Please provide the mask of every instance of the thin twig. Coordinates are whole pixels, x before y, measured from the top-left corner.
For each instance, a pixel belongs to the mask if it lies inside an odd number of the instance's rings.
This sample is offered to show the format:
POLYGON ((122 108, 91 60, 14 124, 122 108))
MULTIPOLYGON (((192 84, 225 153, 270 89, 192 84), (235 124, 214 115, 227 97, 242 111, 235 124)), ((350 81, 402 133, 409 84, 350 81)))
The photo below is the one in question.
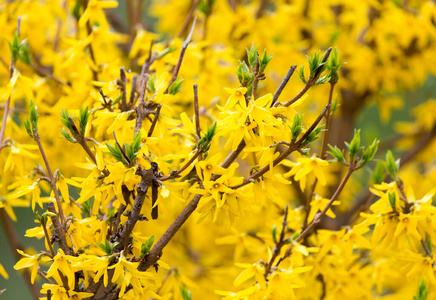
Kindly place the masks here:
POLYGON ((159 104, 156 109, 153 120, 147 135, 149 137, 151 137, 157 123, 157 121, 159 117, 160 111, 162 107, 162 104, 159 104))
POLYGON ((47 244, 49 245, 49 249, 51 254, 51 258, 52 258, 56 255, 53 249, 53 247, 51 243, 50 237, 46 227, 45 219, 44 215, 42 218, 41 216, 41 224, 43 228, 47 244))
POLYGON ((191 41, 191 39, 195 26, 196 22, 196 18, 195 17, 190 31, 187 37, 182 46, 181 52, 177 63, 173 71, 172 77, 164 93, 164 94, 168 94, 168 90, 171 85, 177 78, 186 50, 188 46, 191 41))
MULTIPOLYGON (((194 105, 195 119, 196 131, 198 140, 202 139, 201 138, 200 118, 199 109, 198 89, 198 85, 196 84, 193 85, 194 95, 194 105)), ((202 155, 201 153, 198 160, 200 161, 203 159, 202 155)))
POLYGON ((287 204, 286 207, 283 220, 282 229, 280 236, 280 238, 276 245, 274 247, 272 252, 272 256, 265 268, 265 273, 264 275, 265 279, 266 279, 270 272, 272 266, 276 258, 280 255, 280 251, 281 249, 285 244, 285 239, 284 239, 287 226, 288 206, 287 204))
MULTIPOLYGON (((73 130, 72 133, 77 142, 79 143, 88 155, 90 159, 94 162, 95 165, 97 165, 97 162, 94 154, 86 142, 87 140, 79 131, 76 126, 72 118, 70 117, 69 116, 68 120, 73 130)), ((109 172, 106 168, 102 171, 105 176, 109 176, 109 172)))
POLYGON ((191 21, 195 10, 200 2, 200 0, 195 0, 191 2, 193 3, 192 4, 188 12, 181 29, 177 35, 175 36, 180 38, 187 29, 191 21))
POLYGON ((277 101, 281 94, 294 72, 297 67, 297 65, 292 65, 294 66, 291 66, 284 78, 274 95, 273 98, 273 100, 271 104, 271 107, 273 107, 277 101))
MULTIPOLYGON (((311 87, 315 85, 317 80, 320 75, 322 70, 324 69, 324 65, 327 61, 329 57, 333 47, 329 47, 331 48, 328 48, 324 55, 323 62, 322 60, 323 65, 316 70, 313 78, 308 80, 306 84, 300 92, 294 97, 290 100, 283 104, 284 107, 287 107, 291 105, 300 99, 311 87)), ((281 102, 276 102, 273 107, 277 107, 280 103, 281 102)))
POLYGON ((164 181, 175 178, 180 177, 179 174, 180 174, 190 166, 195 160, 198 157, 202 154, 202 151, 198 150, 197 150, 193 156, 183 165, 180 169, 171 171, 169 175, 159 178, 160 181, 164 181))
MULTIPOLYGON (((34 133, 33 137, 37 144, 46 167, 48 175, 50 179, 50 183, 52 187, 55 197, 58 208, 59 214, 60 219, 62 224, 65 224, 65 216, 63 212, 62 203, 61 203, 57 187, 56 186, 56 178, 54 178, 53 174, 50 167, 48 160, 46 156, 40 140, 39 132, 38 131, 34 132, 34 133)), ((52 211, 52 212, 57 214, 57 213, 52 211)))
POLYGON ((113 134, 116 144, 124 158, 130 166, 131 164, 132 166, 132 163, 128 157, 126 153, 124 148, 120 145, 116 137, 115 131, 113 131, 113 134))

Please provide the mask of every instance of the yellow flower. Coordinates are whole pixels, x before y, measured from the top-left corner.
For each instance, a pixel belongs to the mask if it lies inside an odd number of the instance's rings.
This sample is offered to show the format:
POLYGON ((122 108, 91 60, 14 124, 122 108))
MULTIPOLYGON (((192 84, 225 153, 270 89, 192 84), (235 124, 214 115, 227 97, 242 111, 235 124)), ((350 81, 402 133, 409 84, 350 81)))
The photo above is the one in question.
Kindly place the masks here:
POLYGON ((46 262, 50 260, 46 257, 39 254, 31 256, 18 249, 17 248, 17 252, 23 256, 25 256, 19 260, 14 266, 14 270, 19 270, 25 268, 30 268, 31 278, 32 285, 35 281, 39 265, 39 262, 46 262))
POLYGON ((283 163, 283 165, 293 168, 290 171, 284 174, 284 177, 289 177, 295 175, 294 179, 301 182, 300 183, 301 188, 304 192, 306 185, 306 175, 313 173, 316 177, 321 185, 326 185, 326 180, 323 168, 328 165, 327 161, 314 157, 310 158, 299 158, 296 163, 293 162, 286 159, 283 163))
POLYGON ((58 249, 58 254, 53 258, 53 262, 48 271, 47 272, 47 277, 51 277, 55 278, 58 283, 62 282, 62 281, 58 272, 59 271, 67 278, 68 282, 68 286, 70 290, 73 290, 75 285, 75 274, 72 267, 71 262, 73 260, 77 260, 77 258, 72 256, 66 255, 65 254, 62 249, 58 249))
MULTIPOLYGON (((4 268, 2 264, 0 264, 0 275, 1 275, 6 279, 10 278, 9 277, 9 276, 4 268)), ((32 283, 32 285, 34 281, 33 279, 32 283)))
MULTIPOLYGON (((327 203, 331 200, 329 199, 323 198, 316 194, 314 200, 312 200, 310 204, 311 206, 310 212, 308 218, 308 222, 310 222, 314 219, 315 215, 318 211, 322 211, 327 205, 327 203)), ((325 214, 331 218, 335 218, 336 216, 332 210, 330 207, 325 214)), ((332 205, 336 205, 335 206, 340 204, 340 201, 334 201, 332 205)))
POLYGON ((86 9, 81 17, 79 21, 79 26, 83 27, 86 23, 86 22, 92 18, 96 18, 97 17, 105 19, 104 16, 102 9, 105 9, 114 8, 118 6, 118 2, 116 1, 106 1, 96 0, 93 0, 89 1, 86 9))
MULTIPOLYGON (((53 284, 47 284, 47 283, 42 285, 42 289, 40 293, 47 294, 48 290, 50 290, 52 295, 51 299, 54 300, 76 299, 84 299, 90 297, 91 297, 95 294, 91 293, 83 292, 76 292, 72 290, 70 290, 67 292, 65 288, 61 286, 53 284)), ((45 300, 48 298, 46 297, 41 297, 40 300, 45 300)))
POLYGON ((247 105, 245 97, 245 95, 247 92, 247 88, 245 87, 242 87, 234 89, 228 88, 224 88, 227 92, 231 93, 230 97, 228 99, 225 106, 224 105, 224 110, 227 110, 233 107, 238 103, 240 104, 240 105, 243 109, 247 109, 247 105))

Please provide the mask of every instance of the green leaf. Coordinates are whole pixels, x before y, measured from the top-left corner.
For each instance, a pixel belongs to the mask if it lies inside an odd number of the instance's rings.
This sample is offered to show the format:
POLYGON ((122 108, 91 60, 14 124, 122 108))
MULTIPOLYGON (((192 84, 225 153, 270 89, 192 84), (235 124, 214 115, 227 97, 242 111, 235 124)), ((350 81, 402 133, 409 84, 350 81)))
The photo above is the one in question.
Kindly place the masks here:
POLYGON ((385 169, 387 173, 391 176, 393 180, 396 180, 397 179, 397 175, 399 168, 400 160, 395 160, 391 151, 389 150, 386 155, 386 160, 384 164, 385 169))
POLYGON ((360 146, 360 129, 358 130, 355 129, 353 138, 350 143, 351 144, 346 143, 349 153, 349 161, 350 163, 354 162, 356 155, 360 152, 362 148, 360 146))
POLYGON ((121 150, 116 146, 114 147, 107 143, 106 142, 107 149, 108 147, 109 152, 104 152, 107 154, 111 156, 117 160, 117 161, 121 162, 126 165, 128 164, 121 152, 121 150))
POLYGON ((339 59, 338 50, 336 46, 332 51, 329 57, 329 60, 326 66, 329 72, 328 75, 330 78, 329 82, 335 84, 338 82, 339 78, 338 70, 339 70, 342 64, 339 63, 339 59))
POLYGON ((247 87, 253 80, 253 75, 250 70, 245 61, 239 61, 239 65, 236 74, 241 85, 247 87))
POLYGON ((33 131, 32 133, 30 122, 27 120, 25 120, 23 124, 25 125, 23 126, 27 129, 26 130, 31 137, 33 138, 33 131))
POLYGON ((268 65, 273 57, 273 55, 268 55, 266 49, 264 49, 264 51, 262 55, 259 60, 259 71, 260 73, 264 73, 265 70, 268 65))
POLYGON ((30 53, 27 43, 26 45, 26 40, 24 40, 20 43, 19 56, 19 60, 28 65, 32 64, 31 63, 30 53))
POLYGON ((424 278, 423 280, 422 278, 418 287, 418 295, 413 297, 414 300, 426 300, 428 295, 428 292, 424 278))
POLYGON ((61 123, 71 132, 69 133, 73 133, 73 129, 71 123, 70 125, 69 118, 71 117, 66 109, 62 109, 61 112, 61 123))
POLYGON ((301 145, 304 146, 316 140, 320 136, 318 136, 319 134, 323 129, 325 125, 323 123, 323 125, 316 127, 307 137, 302 143, 301 145))
POLYGON ((122 94, 120 94, 112 104, 113 107, 114 105, 118 104, 118 101, 119 103, 122 98, 122 94))
POLYGON ((291 128, 292 138, 292 142, 296 141, 296 140, 301 133, 302 131, 302 118, 304 117, 297 114, 296 114, 293 121, 291 128))
POLYGON ((305 78, 304 71, 304 67, 305 66, 301 65, 298 73, 300 78, 303 83, 306 83, 307 82, 305 78))
POLYGON ((396 212, 396 193, 389 193, 388 196, 390 205, 393 211, 396 212))
POLYGON ((277 244, 278 242, 276 234, 277 230, 277 225, 273 225, 272 230, 272 235, 274 243, 277 244))
POLYGON ((254 70, 256 62, 258 55, 258 49, 259 45, 255 46, 254 45, 253 41, 250 49, 246 49, 247 54, 247 58, 249 65, 250 66, 252 70, 254 70))
POLYGON ((182 88, 183 78, 178 78, 169 86, 168 90, 168 94, 175 95, 182 90, 182 88))
POLYGON ((80 116, 79 120, 80 126, 80 132, 82 136, 84 136, 87 123, 88 123, 89 117, 91 113, 88 110, 88 105, 84 110, 81 105, 80 108, 80 116))
POLYGON ((217 124, 215 121, 207 130, 205 134, 203 136, 198 142, 197 145, 197 149, 198 149, 204 153, 208 151, 210 147, 210 144, 212 140, 216 133, 216 130, 217 124))
POLYGON ((335 98, 332 103, 330 115, 333 116, 336 110, 340 105, 340 103, 338 106, 338 94, 336 94, 335 98))
POLYGON ((364 165, 371 161, 375 155, 377 151, 379 143, 379 140, 375 139, 371 145, 366 148, 364 152, 361 161, 358 163, 363 166, 364 165))
POLYGON ((199 11, 206 15, 206 16, 211 14, 213 5, 214 5, 215 1, 216 0, 201 0, 198 7, 199 11))
POLYGON ((372 176, 372 177, 374 184, 381 184, 383 181, 385 177, 384 168, 384 162, 382 161, 377 162, 373 175, 372 176))
POLYGON ((70 135, 65 129, 61 129, 60 131, 64 139, 65 139, 73 143, 77 143, 77 142, 74 138, 73 139, 70 135))
POLYGON ((165 56, 170 53, 175 52, 173 51, 177 50, 177 47, 173 46, 169 46, 171 47, 165 49, 159 53, 157 55, 157 59, 159 59, 165 56))
POLYGON ((190 291, 182 286, 180 286, 180 290, 182 297, 183 300, 192 300, 192 295, 190 291))
POLYGON ((154 235, 152 235, 146 242, 141 245, 141 252, 140 257, 143 257, 148 254, 151 250, 152 246, 154 242, 154 235))
POLYGON ((332 150, 326 152, 331 155, 335 160, 342 163, 346 163, 346 161, 344 157, 344 150, 341 151, 337 146, 334 146, 334 147, 329 144, 328 147, 332 150))

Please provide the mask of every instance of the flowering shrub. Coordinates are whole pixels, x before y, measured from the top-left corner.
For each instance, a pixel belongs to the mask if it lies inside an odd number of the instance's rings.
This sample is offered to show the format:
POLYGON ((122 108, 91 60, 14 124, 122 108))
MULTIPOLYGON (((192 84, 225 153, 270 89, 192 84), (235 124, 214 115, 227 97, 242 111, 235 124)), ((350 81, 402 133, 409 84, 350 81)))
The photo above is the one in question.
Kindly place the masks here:
MULTIPOLYGON (((414 122, 395 125, 401 135, 385 150, 389 141, 380 136, 367 146, 361 142, 361 131, 354 128, 356 115, 371 101, 377 104, 382 122, 390 122, 391 112, 404 106, 399 92, 422 85, 429 74, 435 72, 436 7, 432 1, 266 1, 152 1, 150 11, 159 18, 159 34, 150 32, 140 19, 142 1, 126 1, 128 29, 111 9, 119 4, 115 1, 92 0, 44 1, 2 1, 1 22, 5 38, 0 42, 3 63, 0 92, 3 114, 0 135, 0 216, 11 247, 16 251, 15 270, 21 270, 35 299, 187 299, 431 299, 436 287, 434 249, 436 241, 434 194, 434 159, 436 127, 436 100, 429 99, 413 108, 414 122), (25 237, 44 240, 45 249, 23 249, 16 238, 11 221, 18 221, 13 208, 25 205, 35 213, 35 227, 27 229, 25 237), (44 280, 41 291, 37 288, 37 280, 44 280)), ((0 274, 7 279, 9 271, 0 266, 0 274)))

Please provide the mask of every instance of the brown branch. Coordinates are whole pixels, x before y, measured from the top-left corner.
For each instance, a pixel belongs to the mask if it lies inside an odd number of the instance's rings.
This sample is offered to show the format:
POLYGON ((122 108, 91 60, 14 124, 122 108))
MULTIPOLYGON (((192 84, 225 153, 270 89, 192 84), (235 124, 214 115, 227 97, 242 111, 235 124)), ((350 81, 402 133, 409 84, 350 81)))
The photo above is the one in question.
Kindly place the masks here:
MULTIPOLYGON (((196 194, 193 198, 177 217, 173 223, 169 227, 153 247, 148 256, 145 256, 143 260, 141 260, 138 270, 145 271, 151 266, 155 263, 162 254, 163 249, 175 235, 184 223, 196 209, 202 195, 196 194)), ((241 153, 245 146, 245 141, 241 141, 236 150, 231 152, 223 162, 220 166, 223 168, 228 168, 237 157, 241 153)), ((221 176, 215 174, 210 177, 213 182, 221 176)))
POLYGON ((57 236, 57 240, 60 248, 63 250, 66 255, 71 255, 73 254, 70 248, 69 248, 65 238, 65 232, 62 225, 57 217, 57 214, 54 204, 54 203, 50 202, 46 204, 46 206, 47 210, 52 213, 56 215, 51 217, 52 223, 57 236))
POLYGON ((146 170, 138 169, 137 174, 141 176, 141 180, 137 187, 137 192, 133 206, 128 217, 129 227, 125 226, 118 239, 119 244, 114 248, 114 253, 120 252, 124 247, 125 240, 129 237, 135 226, 140 214, 148 189, 155 178, 155 174, 158 170, 157 164, 153 162, 151 169, 146 170))
MULTIPOLYGON (((16 251, 19 249, 24 251, 24 247, 20 243, 18 239, 13 226, 4 208, 0 208, 0 220, 7 240, 7 244, 9 245, 12 254, 17 262, 21 259, 20 254, 16 251)), ((32 298, 36 300, 39 299, 39 292, 37 286, 31 283, 31 275, 28 269, 25 269, 23 273, 24 280, 29 290, 32 295, 32 298)))
POLYGON ((187 37, 182 46, 181 52, 177 63, 173 71, 172 77, 164 93, 164 94, 168 94, 168 90, 171 85, 177 78, 186 50, 188 46, 191 41, 191 39, 195 26, 196 22, 196 18, 195 17, 190 31, 187 37))
MULTIPOLYGON (((48 160, 46 156, 40 140, 39 132, 36 130, 34 133, 33 137, 37 144, 46 167, 48 175, 50 179, 50 183, 52 187, 55 197, 59 212, 59 213, 55 212, 57 211, 51 212, 58 214, 59 216, 62 224, 65 224, 65 216, 63 212, 62 203, 61 203, 57 187, 56 186, 56 178, 54 178, 53 174, 50 167, 48 160)), ((53 210, 55 210, 54 206, 53 205, 53 210)))
POLYGON ((43 215, 41 218, 41 224, 43 228, 46 240, 48 245, 49 245, 49 249, 51 254, 51 258, 52 258, 56 255, 53 249, 53 247, 51 243, 50 237, 46 227, 45 218, 43 215))
POLYGON ((273 97, 273 102, 272 100, 271 107, 273 107, 274 106, 288 82, 297 67, 297 65, 292 65, 294 66, 291 66, 278 88, 273 97))

